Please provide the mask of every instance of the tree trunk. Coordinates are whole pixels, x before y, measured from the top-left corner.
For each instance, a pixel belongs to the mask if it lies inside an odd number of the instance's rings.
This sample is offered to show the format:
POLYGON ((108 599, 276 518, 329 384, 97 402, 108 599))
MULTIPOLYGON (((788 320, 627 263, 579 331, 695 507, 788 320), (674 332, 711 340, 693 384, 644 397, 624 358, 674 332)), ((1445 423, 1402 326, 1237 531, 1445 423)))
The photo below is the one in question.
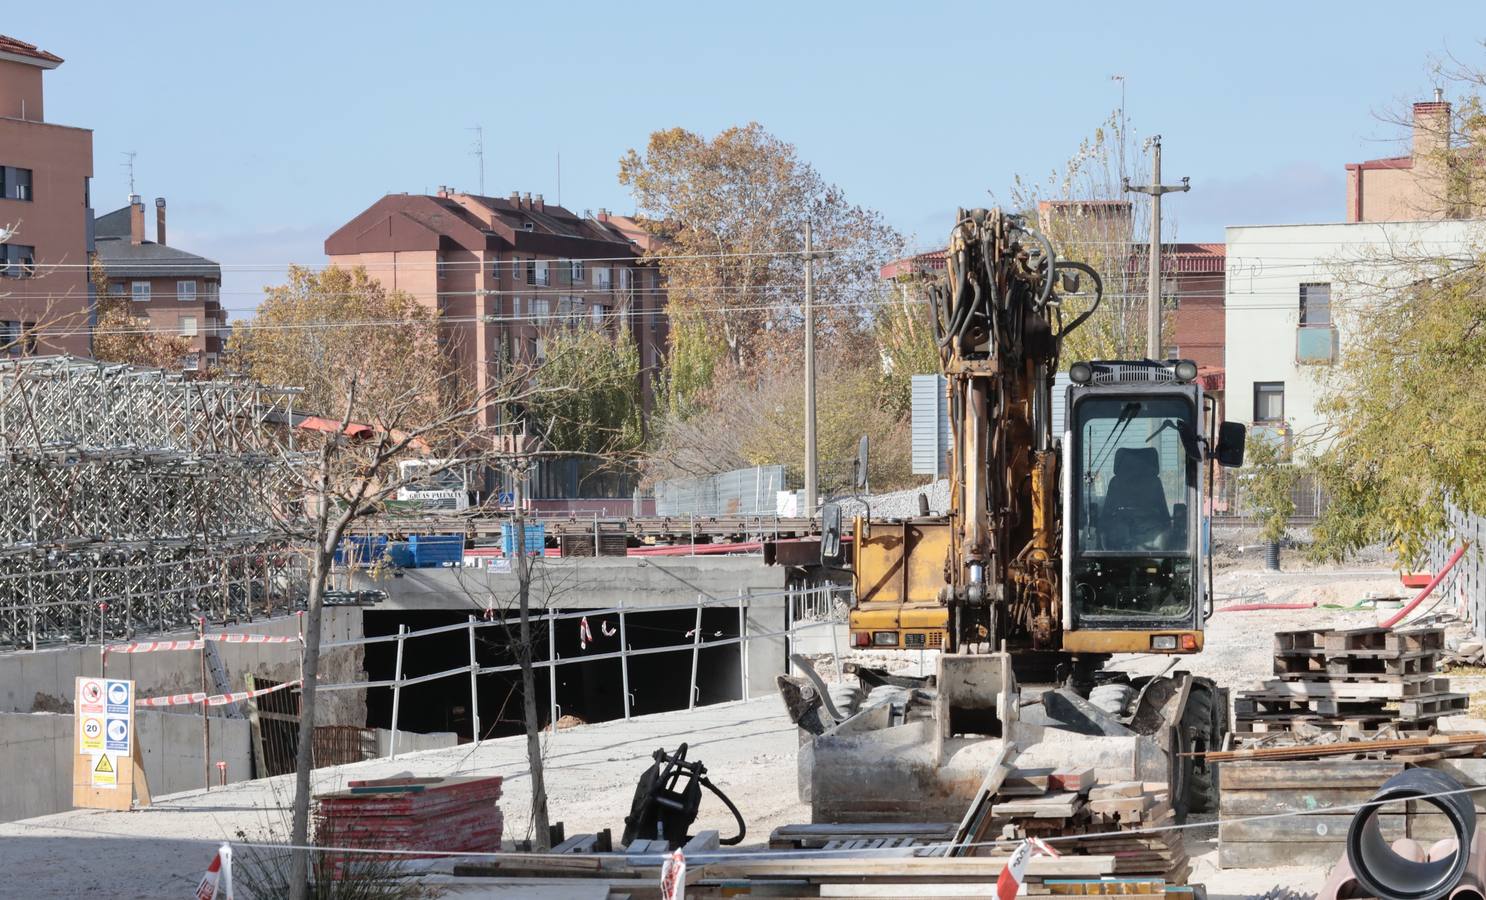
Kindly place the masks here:
MULTIPOLYGON (((541 853, 550 849, 550 834, 540 737, 540 725, 537 711, 535 678, 532 664, 533 646, 530 623, 530 576, 525 544, 525 525, 521 507, 523 501, 521 481, 524 473, 518 470, 514 479, 514 499, 516 508, 514 517, 512 546, 517 562, 519 617, 519 635, 518 658, 521 669, 524 715, 532 790, 532 803, 535 849, 541 853)), ((551 725, 555 733, 556 721, 551 725)))
POLYGON ((301 687, 301 706, 296 759, 296 775, 292 819, 291 843, 296 849, 292 850, 291 883, 291 900, 307 900, 310 851, 303 848, 308 846, 308 823, 311 775, 313 762, 313 733, 324 591, 332 557, 321 544, 317 546, 312 558, 303 650, 303 681, 301 687))

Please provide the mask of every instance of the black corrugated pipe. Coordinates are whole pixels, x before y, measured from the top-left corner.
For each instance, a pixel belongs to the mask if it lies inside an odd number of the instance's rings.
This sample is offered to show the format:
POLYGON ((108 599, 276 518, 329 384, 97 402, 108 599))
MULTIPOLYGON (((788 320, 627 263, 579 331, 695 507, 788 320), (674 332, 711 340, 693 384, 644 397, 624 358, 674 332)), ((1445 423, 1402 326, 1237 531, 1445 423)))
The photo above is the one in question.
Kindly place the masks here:
POLYGON ((1475 828, 1475 811, 1471 796, 1451 777, 1435 769, 1413 768, 1395 775, 1383 784, 1368 803, 1355 814, 1347 834, 1347 860, 1359 884, 1373 896, 1395 900, 1440 900, 1458 885, 1465 871, 1475 828), (1396 854, 1381 833, 1378 816, 1383 802, 1422 798, 1445 815, 1453 828, 1457 845, 1456 852, 1439 861, 1415 862, 1396 854))

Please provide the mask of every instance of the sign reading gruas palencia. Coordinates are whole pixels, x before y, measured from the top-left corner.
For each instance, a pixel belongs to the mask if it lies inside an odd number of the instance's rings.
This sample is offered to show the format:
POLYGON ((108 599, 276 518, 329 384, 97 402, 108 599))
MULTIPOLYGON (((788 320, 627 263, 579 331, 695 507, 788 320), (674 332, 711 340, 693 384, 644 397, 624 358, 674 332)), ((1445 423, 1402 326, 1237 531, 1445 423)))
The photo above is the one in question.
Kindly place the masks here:
POLYGON ((740 469, 703 477, 673 479, 657 482, 654 487, 656 515, 669 516, 761 515, 770 517, 778 513, 779 493, 785 491, 784 466, 772 465, 740 469))

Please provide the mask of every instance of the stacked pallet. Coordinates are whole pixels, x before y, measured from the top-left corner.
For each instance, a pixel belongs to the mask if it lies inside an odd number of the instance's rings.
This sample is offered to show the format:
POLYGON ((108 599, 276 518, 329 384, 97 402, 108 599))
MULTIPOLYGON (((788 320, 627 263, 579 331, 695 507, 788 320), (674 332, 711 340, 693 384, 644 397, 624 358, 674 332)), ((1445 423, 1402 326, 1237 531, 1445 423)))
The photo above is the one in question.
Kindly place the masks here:
MULTIPOLYGON (((1025 838, 1076 838, 1054 842, 1052 847, 1065 857, 1098 856, 1114 858, 1113 876, 1153 878, 1171 886, 1185 884, 1190 865, 1179 830, 1159 830, 1174 823, 1174 814, 1168 799, 1166 785, 1131 782, 1097 785, 1092 768, 1067 770, 1011 770, 991 799, 989 837, 1015 841, 1025 838)), ((978 855, 1006 855, 1012 843, 980 848, 978 855)))
MULTIPOLYGON (((348 790, 316 796, 316 843, 326 847, 366 849, 492 852, 500 850, 503 819, 497 802, 501 794, 502 777, 402 778, 350 781, 348 790)), ((338 879, 360 859, 406 859, 417 854, 327 853, 325 860, 332 878, 338 879)))
POLYGON ((1256 690, 1241 692, 1234 701, 1235 731, 1254 733, 1292 730, 1303 725, 1326 729, 1348 728, 1366 733, 1387 725, 1410 729, 1429 728, 1440 718, 1467 709, 1468 695, 1450 692, 1449 679, 1436 673, 1444 645, 1443 628, 1392 631, 1381 627, 1346 630, 1308 629, 1275 633, 1274 670, 1277 677, 1256 690))

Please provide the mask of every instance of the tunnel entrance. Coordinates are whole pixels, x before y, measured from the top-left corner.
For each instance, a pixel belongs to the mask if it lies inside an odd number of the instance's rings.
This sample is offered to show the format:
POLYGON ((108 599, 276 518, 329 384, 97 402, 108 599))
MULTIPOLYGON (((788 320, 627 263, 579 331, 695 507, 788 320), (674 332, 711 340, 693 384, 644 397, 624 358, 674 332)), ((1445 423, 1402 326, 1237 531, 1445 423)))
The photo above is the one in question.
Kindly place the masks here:
MULTIPOLYGON (((551 648, 562 662, 556 669, 557 714, 592 723, 622 718, 625 679, 620 658, 580 660, 621 650, 618 614, 588 616, 586 634, 583 618, 558 619, 549 642, 548 622, 532 615, 533 660, 545 661, 551 648)), ((692 631, 696 622, 696 610, 625 612, 625 635, 629 647, 628 680, 632 716, 687 708, 691 689, 692 631), (677 649, 651 653, 636 653, 664 647, 677 649)), ((461 674, 402 688, 398 729, 411 732, 453 731, 464 741, 472 739, 472 707, 469 675, 461 674)), ((739 614, 736 607, 703 608, 702 643, 697 662, 697 706, 742 698, 739 643, 708 647, 708 643, 739 636, 739 614)), ((478 679, 481 728, 485 739, 523 732, 520 671, 482 675, 478 679)), ((404 639, 402 674, 403 680, 465 666, 469 659, 468 630, 456 628, 436 634, 404 639)), ((468 613, 453 611, 398 611, 368 609, 362 614, 366 637, 396 635, 401 624, 411 632, 466 623, 468 613)), ((476 629, 476 660, 481 667, 515 665, 518 628, 513 613, 507 622, 476 629)), ((365 668, 369 682, 395 678, 397 641, 383 641, 365 645, 365 668)), ((367 726, 391 729, 393 692, 388 686, 367 689, 367 726)), ((551 683, 547 668, 535 669, 538 718, 546 728, 552 716, 551 683)))

